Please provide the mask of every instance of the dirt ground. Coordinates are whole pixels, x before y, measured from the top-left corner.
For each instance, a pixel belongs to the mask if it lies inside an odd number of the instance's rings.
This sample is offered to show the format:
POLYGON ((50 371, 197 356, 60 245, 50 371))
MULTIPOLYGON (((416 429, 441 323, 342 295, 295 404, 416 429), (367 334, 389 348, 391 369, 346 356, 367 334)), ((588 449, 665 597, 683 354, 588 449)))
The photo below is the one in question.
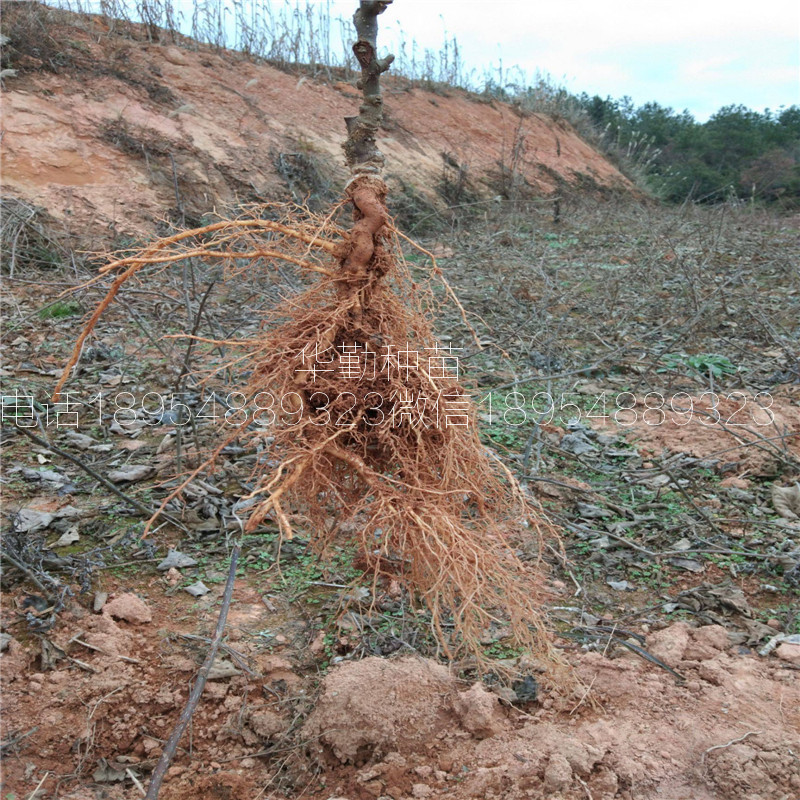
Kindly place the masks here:
MULTIPOLYGON (((796 672, 800 648, 788 648, 766 660, 731 642, 723 626, 675 623, 647 636, 648 651, 679 673, 680 679, 630 653, 611 659, 603 652, 564 651, 581 687, 568 697, 544 693, 537 700, 513 707, 482 684, 459 680, 445 667, 415 655, 352 661, 333 667, 321 681, 307 663, 319 642, 307 643, 308 630, 274 636, 286 643, 264 644, 266 631, 280 631, 286 613, 268 611, 258 593, 242 581, 237 585, 226 644, 161 794, 164 798, 289 796, 328 797, 576 798, 771 799, 796 797, 800 791, 800 690, 796 672)), ((214 593, 199 604, 185 594, 169 596, 170 577, 136 582, 137 596, 117 590, 99 614, 75 603, 48 635, 48 655, 39 654, 32 639, 14 640, 2 657, 6 796, 26 797, 41 780, 42 796, 69 798, 132 798, 140 796, 132 779, 146 779, 181 707, 214 621, 214 593)))
MULTIPOLYGON (((702 413, 687 421, 684 395, 671 423, 654 427, 643 402, 614 420, 583 417, 588 426, 558 419, 540 426, 541 464, 529 487, 562 527, 567 560, 551 558, 549 617, 557 646, 578 682, 570 691, 558 691, 552 667, 505 648, 502 629, 487 631, 486 649, 534 689, 525 693, 512 680, 480 683, 468 664, 438 663, 424 614, 417 618, 392 586, 352 596, 360 574, 349 552, 322 563, 308 553, 306 540, 285 544, 278 563, 274 527, 248 539, 218 664, 162 789, 161 797, 389 797, 738 798, 794 798, 800 790, 799 645, 773 638, 796 634, 795 521, 774 516, 770 487, 792 485, 790 459, 798 455, 798 393, 787 384, 772 389, 769 421, 759 407, 747 426, 730 425, 742 403, 721 399, 715 427, 702 413)), ((10 639, 0 658, 3 692, 3 793, 15 797, 91 798, 137 798, 182 708, 215 624, 229 552, 219 530, 233 501, 207 482, 181 508, 188 534, 167 527, 146 541, 121 504, 72 463, 4 428, 6 542, 16 543, 37 576, 56 575, 69 590, 57 615, 41 609, 39 588, 13 569, 5 570, 1 626, 10 639), (171 546, 191 555, 193 563, 181 568, 156 569, 171 546), (210 592, 195 598, 185 590, 200 579, 210 592)), ((79 431, 50 429, 51 440, 103 472, 147 464, 154 473, 124 489, 145 499, 164 491, 176 469, 175 426, 123 425, 93 408, 79 431)), ((118 312, 111 311, 96 342, 106 355, 86 365, 73 388, 168 386, 171 373, 154 345, 131 341, 118 312), (108 357, 147 366, 141 374, 108 367, 108 357)), ((63 359, 72 321, 26 313, 42 306, 41 286, 20 282, 12 295, 26 324, 13 343, 6 379, 43 387, 63 359)), ((521 469, 522 442, 501 438, 492 424, 486 442, 502 449, 512 468, 521 469)), ((229 481, 249 464, 247 454, 230 454, 229 481)), ((597 379, 580 387, 591 398, 615 380, 597 379)), ((151 296, 130 294, 131 300, 154 320, 151 296)), ((693 408, 708 408, 709 398, 694 390, 693 408)))

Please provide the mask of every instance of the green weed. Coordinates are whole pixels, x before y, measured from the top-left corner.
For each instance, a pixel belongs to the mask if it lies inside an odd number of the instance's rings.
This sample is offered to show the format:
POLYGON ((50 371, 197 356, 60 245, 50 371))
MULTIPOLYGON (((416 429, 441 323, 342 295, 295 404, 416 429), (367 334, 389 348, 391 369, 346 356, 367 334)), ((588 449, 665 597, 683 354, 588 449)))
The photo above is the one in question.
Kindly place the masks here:
POLYGON ((38 316, 42 319, 58 319, 82 314, 82 309, 79 303, 72 301, 57 301, 44 307, 38 312, 38 316))
POLYGON ((519 658, 523 653, 522 649, 508 645, 503 642, 498 640, 493 642, 484 648, 484 652, 491 658, 500 660, 507 659, 519 658))
POLYGON ((661 372, 672 371, 681 371, 681 369, 689 369, 704 378, 710 375, 717 379, 737 373, 738 369, 726 356, 715 354, 704 354, 688 355, 681 353, 663 355, 660 360, 667 367, 657 370, 661 372))

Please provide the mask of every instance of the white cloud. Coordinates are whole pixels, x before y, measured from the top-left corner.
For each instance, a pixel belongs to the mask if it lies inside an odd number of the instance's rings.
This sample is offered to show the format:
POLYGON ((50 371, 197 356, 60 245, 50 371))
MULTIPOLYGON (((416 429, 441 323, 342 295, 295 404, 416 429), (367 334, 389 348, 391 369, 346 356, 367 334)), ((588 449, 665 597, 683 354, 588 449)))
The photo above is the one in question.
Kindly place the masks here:
MULTIPOLYGON (((502 61, 505 68, 517 63, 531 75, 538 68, 567 83, 569 89, 618 97, 628 93, 638 102, 653 100, 704 117, 713 111, 714 97, 722 104, 741 103, 758 109, 800 102, 800 5, 794 0, 763 0, 759 4, 711 0, 675 0, 657 3, 628 0, 563 0, 559 3, 538 3, 527 0, 395 0, 381 18, 384 35, 379 41, 386 46, 402 31, 424 47, 439 48, 445 31, 458 39, 464 61, 479 72, 502 61)), ((336 0, 332 4, 335 13, 350 17, 356 0, 336 0)))

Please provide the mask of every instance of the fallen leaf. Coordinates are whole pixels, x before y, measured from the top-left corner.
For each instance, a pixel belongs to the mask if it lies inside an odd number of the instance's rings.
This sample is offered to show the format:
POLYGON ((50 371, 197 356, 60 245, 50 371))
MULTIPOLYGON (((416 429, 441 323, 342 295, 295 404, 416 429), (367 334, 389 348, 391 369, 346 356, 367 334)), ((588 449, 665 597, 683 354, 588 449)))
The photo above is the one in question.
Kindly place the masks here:
POLYGON ((576 504, 576 508, 578 513, 582 519, 589 519, 604 518, 612 516, 612 512, 597 505, 578 501, 576 504))
POLYGON ((454 250, 449 246, 438 243, 432 247, 430 253, 436 258, 442 259, 451 258, 455 255, 454 250))
POLYGON ((116 470, 111 470, 108 474, 108 479, 114 483, 131 482, 142 480, 152 475, 154 471, 153 467, 149 465, 127 465, 116 470))
POLYGON ((749 635, 747 641, 747 645, 754 645, 763 640, 774 636, 775 630, 757 620, 749 619, 743 619, 742 622, 749 635))
POLYGON ((85 515, 85 512, 72 505, 67 505, 55 511, 55 517, 58 519, 70 519, 79 518, 85 515))
POLYGON ((99 444, 91 446, 89 449, 96 452, 101 452, 103 453, 110 452, 114 449, 114 445, 109 443, 110 444, 99 444))
POLYGON ((174 436, 171 434, 166 434, 158 446, 156 452, 159 455, 172 448, 174 440, 174 436))
POLYGON ((562 438, 560 444, 561 449, 578 456, 593 452, 596 452, 594 445, 589 440, 581 431, 567 434, 562 438))
POLYGON ((66 531, 51 547, 53 548, 64 547, 72 544, 78 541, 80 538, 78 531, 77 526, 73 526, 66 531))
POLYGON ((164 560, 157 565, 157 570, 164 571, 174 568, 178 569, 188 567, 195 566, 198 562, 191 557, 171 548, 164 560))
POLYGON ((525 675, 522 679, 512 683, 512 689, 517 698, 518 702, 522 703, 531 702, 537 699, 539 687, 537 682, 533 675, 525 675))
POLYGON ((752 617, 752 611, 742 589, 729 586, 722 586, 709 589, 707 593, 709 597, 715 599, 721 606, 729 608, 741 614, 746 617, 752 617))
POLYGON ((55 470, 38 470, 27 468, 23 468, 22 473, 25 478, 30 481, 42 481, 51 484, 51 488, 59 488, 67 483, 67 478, 55 470))
POLYGON ((14 521, 14 527, 17 532, 26 532, 30 533, 47 528, 53 522, 55 515, 46 512, 42 512, 31 509, 21 509, 18 513, 14 521))
POLYGON ((147 442, 131 439, 127 440, 123 440, 118 443, 119 448, 127 451, 134 452, 142 448, 147 446, 147 442))
POLYGON ((125 420, 121 423, 115 419, 109 429, 113 434, 124 436, 136 436, 140 433, 147 423, 145 421, 137 419, 129 420, 125 420))
POLYGON ((122 375, 120 374, 106 371, 108 372, 101 372, 98 377, 98 381, 104 386, 113 387, 119 386, 122 382, 122 375))
POLYGON ((66 654, 62 649, 46 638, 41 638, 41 652, 40 663, 42 671, 49 671, 54 669, 58 661, 66 658, 66 654))
POLYGON ((671 479, 667 474, 659 474, 651 478, 639 481, 640 484, 654 490, 667 485, 670 483, 671 479))
POLYGON ((241 671, 234 666, 229 660, 217 657, 214 661, 208 675, 208 680, 219 680, 241 674, 241 671))
POLYGON ((778 515, 784 518, 793 520, 800 519, 800 483, 796 483, 793 487, 780 487, 773 484, 772 491, 772 500, 774 508, 778 515))
POLYGON ((598 398, 603 394, 604 390, 598 383, 591 381, 582 382, 575 385, 575 391, 579 394, 584 395, 597 396, 598 398))
POLYGON ((97 783, 110 782, 118 782, 125 781, 127 776, 124 768, 118 769, 111 765, 102 757, 98 762, 98 766, 92 775, 92 779, 97 783))
POLYGON ((89 436, 72 430, 67 430, 65 433, 69 443, 82 450, 87 450, 93 445, 97 444, 96 440, 89 436))
POLYGON ((686 538, 682 538, 673 544, 671 549, 677 551, 682 551, 687 550, 691 548, 692 544, 690 540, 686 538))
POLYGON ((686 558, 679 557, 675 558, 670 558, 669 563, 675 566, 694 573, 701 573, 705 571, 705 566, 697 560, 686 558))

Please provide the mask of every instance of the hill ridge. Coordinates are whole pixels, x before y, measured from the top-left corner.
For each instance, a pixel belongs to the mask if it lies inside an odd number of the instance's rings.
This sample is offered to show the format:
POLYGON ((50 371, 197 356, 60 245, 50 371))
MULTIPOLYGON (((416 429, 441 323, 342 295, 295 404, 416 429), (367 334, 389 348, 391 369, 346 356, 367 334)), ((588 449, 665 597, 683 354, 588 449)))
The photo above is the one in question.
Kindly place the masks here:
MULTIPOLYGON (((167 214, 182 221, 241 202, 336 195, 347 178, 340 147, 345 135, 344 117, 353 114, 358 102, 357 89, 347 82, 299 76, 231 52, 200 45, 195 49, 136 41, 117 35, 91 36, 85 28, 69 26, 63 41, 68 63, 56 73, 30 66, 6 81, 2 159, 4 189, 25 202, 44 207, 55 219, 108 227, 121 234, 151 234, 155 222, 167 214)), ((461 89, 429 91, 396 79, 387 83, 385 102, 387 117, 378 142, 387 159, 387 177, 401 206, 418 204, 428 211, 503 196, 549 196, 566 186, 635 193, 633 185, 564 121, 522 112, 500 101, 481 102, 461 89)))

